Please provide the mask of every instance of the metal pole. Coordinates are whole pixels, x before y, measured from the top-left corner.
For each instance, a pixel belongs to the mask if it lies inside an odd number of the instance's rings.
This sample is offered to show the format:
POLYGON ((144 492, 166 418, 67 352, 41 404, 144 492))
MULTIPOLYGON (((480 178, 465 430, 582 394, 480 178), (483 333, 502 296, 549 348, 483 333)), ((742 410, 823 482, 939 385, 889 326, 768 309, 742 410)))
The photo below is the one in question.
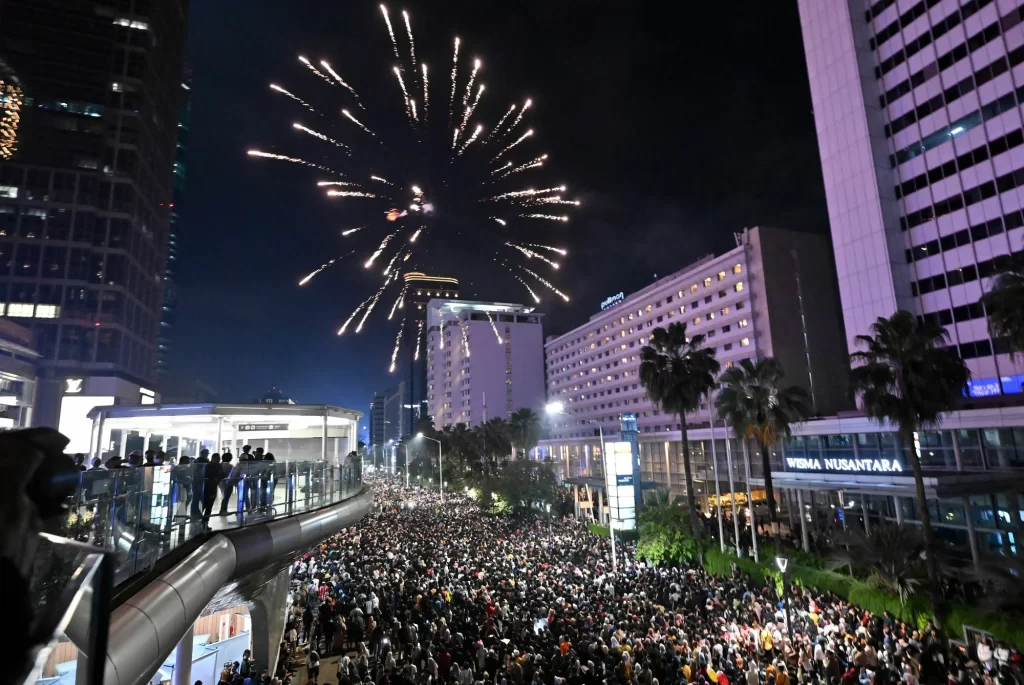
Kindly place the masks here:
POLYGON ((443 477, 443 468, 442 447, 441 443, 438 439, 439 451, 439 474, 440 500, 443 505, 443 488, 444 484, 443 477))
POLYGON ((714 464, 715 486, 717 514, 720 542, 720 551, 725 553, 724 529, 721 499, 720 485, 715 438, 714 412, 709 408, 712 454, 714 464))
POLYGON ((727 466, 729 478, 729 483, 731 495, 731 504, 734 528, 734 540, 737 558, 741 556, 740 537, 740 532, 735 489, 734 483, 733 464, 731 452, 731 442, 728 429, 726 425, 726 446, 727 466))
POLYGON ((745 438, 743 443, 746 480, 748 499, 749 524, 751 529, 752 541, 752 551, 755 562, 759 561, 756 520, 750 480, 751 475, 750 456, 747 441, 745 438))

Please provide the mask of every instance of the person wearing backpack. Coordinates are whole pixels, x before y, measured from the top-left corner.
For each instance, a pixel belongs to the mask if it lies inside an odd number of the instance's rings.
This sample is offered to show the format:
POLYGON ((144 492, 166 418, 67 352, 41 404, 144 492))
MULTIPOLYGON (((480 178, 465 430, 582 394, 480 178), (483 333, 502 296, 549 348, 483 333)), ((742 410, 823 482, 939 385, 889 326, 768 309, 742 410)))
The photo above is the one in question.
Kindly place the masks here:
POLYGON ((306 662, 308 677, 308 681, 315 684, 318 683, 318 680, 320 668, 320 658, 318 653, 315 649, 311 648, 306 657, 306 662))

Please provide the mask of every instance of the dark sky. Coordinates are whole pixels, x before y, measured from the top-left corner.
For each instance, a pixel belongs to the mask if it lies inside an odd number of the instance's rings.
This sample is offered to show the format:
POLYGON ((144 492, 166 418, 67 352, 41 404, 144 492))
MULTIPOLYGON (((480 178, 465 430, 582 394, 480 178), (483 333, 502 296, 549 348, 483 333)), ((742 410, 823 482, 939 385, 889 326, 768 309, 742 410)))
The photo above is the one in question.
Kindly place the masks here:
MULTIPOLYGON (((551 241, 572 251, 556 282, 574 298, 568 305, 545 299, 546 334, 560 333, 585 321, 608 295, 635 290, 702 255, 732 247, 732 232, 762 223, 827 233, 827 220, 796 5, 791 1, 742 0, 702 3, 583 3, 563 0, 410 2, 388 6, 399 31, 403 7, 412 13, 418 56, 432 64, 433 101, 444 100, 452 36, 461 36, 465 55, 478 55, 485 61, 481 76, 499 116, 508 102, 530 95, 536 103, 531 122, 551 157, 550 178, 569 184, 583 203, 570 224, 550 227, 551 241)), ((375 287, 360 267, 333 269, 300 290, 299 277, 345 249, 338 235, 347 218, 312 185, 317 172, 287 165, 252 161, 244 153, 251 146, 288 153, 295 138, 289 123, 302 117, 280 97, 272 97, 266 85, 273 80, 303 95, 329 90, 295 61, 298 54, 331 61, 352 85, 375 101, 374 88, 390 76, 393 56, 377 3, 367 1, 273 0, 192 0, 190 38, 193 103, 187 186, 180 237, 180 301, 173 363, 175 374, 211 383, 224 401, 249 401, 275 384, 296 400, 365 409, 373 391, 397 382, 386 373, 396 328, 378 324, 358 336, 334 336, 342 320, 375 287)), ((480 293, 508 301, 524 301, 522 286, 496 272, 480 293)), ((453 247, 445 255, 481 272, 489 257, 453 247)))

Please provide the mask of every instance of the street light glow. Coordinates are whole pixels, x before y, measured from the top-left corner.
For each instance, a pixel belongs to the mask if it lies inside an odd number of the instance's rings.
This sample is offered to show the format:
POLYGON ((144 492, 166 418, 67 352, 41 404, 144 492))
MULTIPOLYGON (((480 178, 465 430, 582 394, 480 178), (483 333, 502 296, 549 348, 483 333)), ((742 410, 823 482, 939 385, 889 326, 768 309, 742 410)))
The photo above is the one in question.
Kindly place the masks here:
POLYGON ((419 438, 423 438, 424 436, 422 432, 418 432, 416 437, 419 438))
POLYGON ((552 402, 547 404, 545 408, 546 413, 551 414, 556 414, 564 412, 564 404, 561 402, 552 402))
POLYGON ((780 556, 775 557, 775 562, 777 566, 781 573, 785 573, 788 566, 788 558, 780 556))

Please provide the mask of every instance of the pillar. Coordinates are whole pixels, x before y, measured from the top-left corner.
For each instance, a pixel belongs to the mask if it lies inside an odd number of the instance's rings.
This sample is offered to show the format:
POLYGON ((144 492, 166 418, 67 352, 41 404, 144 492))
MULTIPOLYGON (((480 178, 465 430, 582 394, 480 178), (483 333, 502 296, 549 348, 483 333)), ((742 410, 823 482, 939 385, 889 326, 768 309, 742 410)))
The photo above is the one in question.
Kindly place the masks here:
POLYGON ((669 498, 671 502, 672 482, 672 477, 670 463, 670 456, 669 441, 664 441, 664 451, 666 470, 666 480, 669 491, 669 498))
POLYGON ((795 531, 795 526, 793 512, 793 494, 791 490, 787 489, 783 491, 785 496, 789 526, 791 536, 795 531))
POLYGON ((590 506, 589 509, 589 519, 594 520, 597 516, 596 505, 594 497, 594 493, 589 484, 585 484, 584 486, 587 497, 587 500, 590 506))
POLYGON ((734 481, 733 464, 731 450, 732 441, 726 429, 726 449, 727 465, 731 498, 731 505, 733 520, 735 542, 735 549, 737 557, 741 556, 739 519, 738 514, 734 481))
POLYGON ((894 503, 896 511, 896 516, 897 526, 903 527, 904 523, 904 511, 903 513, 901 498, 898 496, 893 496, 894 503))
POLYGON ((973 509, 969 497, 965 496, 962 499, 969 538, 970 549, 973 563, 975 570, 980 570, 980 565, 978 543, 976 536, 973 514, 973 509))
POLYGON ((864 494, 861 499, 862 510, 863 514, 865 534, 869 537, 871 533, 870 526, 870 513, 868 496, 864 494))
POLYGON ((804 553, 810 553, 809 542, 809 531, 806 518, 804 511, 803 491, 798 489, 796 492, 797 498, 798 509, 800 517, 802 546, 804 553))
POLYGON ((275 671, 279 654, 280 644, 284 635, 288 594, 290 586, 289 569, 286 568, 273 577, 268 583, 260 588, 257 594, 248 601, 252 626, 251 636, 253 657, 259 669, 266 668, 272 675, 275 671))
MULTIPOLYGON (((720 542, 720 551, 725 552, 724 528, 721 498, 720 483, 714 427, 714 416, 712 412, 711 417, 711 447, 714 470, 717 518, 720 542)), ((666 444, 666 460, 667 458, 667 442, 666 444)))
POLYGON ((574 507, 574 514, 576 519, 580 519, 579 496, 579 485, 573 485, 574 507))
MULTIPOLYGON (((325 407, 322 426, 321 461, 326 461, 327 457, 327 447, 328 425, 328 415, 325 407)), ((399 414, 401 417, 402 411, 400 406, 399 414)), ((401 439, 401 432, 397 438, 401 439)))
POLYGON ((752 548, 754 560, 759 562, 758 546, 756 524, 756 518, 754 512, 754 505, 752 497, 752 492, 750 480, 751 476, 750 458, 748 442, 744 439, 743 446, 746 476, 746 481, 748 500, 749 524, 751 529, 752 541, 752 548))
POLYGON ((962 455, 959 440, 958 433, 955 429, 951 431, 953 449, 956 468, 957 471, 962 471, 963 469, 962 455))
POLYGON ((193 653, 194 623, 188 629, 175 648, 175 663, 172 678, 172 685, 191 685, 191 672, 193 653))
POLYGON ((221 453, 223 450, 223 426, 224 422, 223 418, 218 418, 217 433, 217 439, 216 446, 214 450, 215 453, 221 453))

